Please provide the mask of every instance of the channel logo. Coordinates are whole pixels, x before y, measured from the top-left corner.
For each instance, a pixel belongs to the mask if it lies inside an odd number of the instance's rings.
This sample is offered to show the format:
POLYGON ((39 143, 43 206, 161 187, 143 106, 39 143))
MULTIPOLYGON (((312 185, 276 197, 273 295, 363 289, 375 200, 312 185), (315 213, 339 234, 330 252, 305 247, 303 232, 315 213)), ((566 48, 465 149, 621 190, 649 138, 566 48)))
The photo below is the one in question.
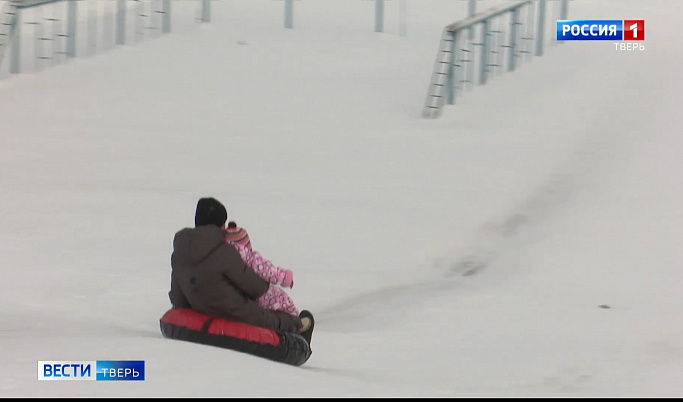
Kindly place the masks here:
POLYGON ((67 381, 81 380, 98 381, 145 381, 145 362, 137 360, 131 361, 112 361, 106 360, 104 361, 38 361, 38 380, 67 381))
POLYGON ((645 41, 645 20, 557 20, 557 41, 570 41, 583 40, 598 41, 602 40, 615 41, 645 41))

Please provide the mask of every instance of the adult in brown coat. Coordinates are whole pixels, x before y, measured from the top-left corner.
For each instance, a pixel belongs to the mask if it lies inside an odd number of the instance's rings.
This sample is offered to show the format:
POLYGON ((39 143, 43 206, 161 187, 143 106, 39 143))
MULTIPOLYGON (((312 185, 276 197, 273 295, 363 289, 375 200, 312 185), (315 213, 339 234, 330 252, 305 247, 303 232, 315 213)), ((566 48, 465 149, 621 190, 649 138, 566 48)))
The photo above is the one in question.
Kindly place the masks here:
POLYGON ((269 284, 257 274, 244 262, 236 249, 225 241, 225 225, 227 214, 225 207, 215 198, 203 198, 198 201, 195 217, 195 228, 183 228, 175 234, 173 243, 171 285, 169 297, 174 308, 190 308, 201 313, 285 332, 303 332, 309 329, 313 321, 306 317, 302 318, 285 312, 262 309, 256 300, 267 291, 269 284))

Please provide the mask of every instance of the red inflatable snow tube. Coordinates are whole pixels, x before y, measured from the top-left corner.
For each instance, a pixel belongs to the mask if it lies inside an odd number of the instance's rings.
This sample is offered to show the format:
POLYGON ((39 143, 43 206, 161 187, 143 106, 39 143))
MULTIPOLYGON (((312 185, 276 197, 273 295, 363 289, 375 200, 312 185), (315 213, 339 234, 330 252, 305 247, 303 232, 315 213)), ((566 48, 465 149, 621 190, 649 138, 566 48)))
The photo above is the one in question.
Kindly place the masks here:
POLYGON ((299 366, 305 363, 311 355, 311 348, 300 334, 280 332, 269 329, 206 315, 190 309, 171 309, 164 314, 160 320, 161 333, 166 338, 187 341, 229 349, 292 365, 299 366))

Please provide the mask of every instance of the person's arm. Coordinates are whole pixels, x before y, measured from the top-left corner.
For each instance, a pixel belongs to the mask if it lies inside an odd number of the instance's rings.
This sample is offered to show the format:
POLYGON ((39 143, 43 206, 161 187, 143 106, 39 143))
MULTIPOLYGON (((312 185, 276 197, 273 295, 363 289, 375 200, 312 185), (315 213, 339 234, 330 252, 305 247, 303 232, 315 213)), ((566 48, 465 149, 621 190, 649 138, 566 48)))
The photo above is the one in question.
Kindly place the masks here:
POLYGON ((225 263, 221 272, 226 279, 250 298, 256 299, 265 294, 269 287, 269 283, 263 279, 251 268, 244 262, 235 247, 227 243, 218 248, 216 252, 220 254, 219 259, 225 263))
POLYGON ((262 278, 272 284, 290 288, 293 287, 293 275, 290 270, 277 266, 257 252, 258 251, 249 250, 245 247, 238 245, 236 245, 240 253, 249 266, 262 278))

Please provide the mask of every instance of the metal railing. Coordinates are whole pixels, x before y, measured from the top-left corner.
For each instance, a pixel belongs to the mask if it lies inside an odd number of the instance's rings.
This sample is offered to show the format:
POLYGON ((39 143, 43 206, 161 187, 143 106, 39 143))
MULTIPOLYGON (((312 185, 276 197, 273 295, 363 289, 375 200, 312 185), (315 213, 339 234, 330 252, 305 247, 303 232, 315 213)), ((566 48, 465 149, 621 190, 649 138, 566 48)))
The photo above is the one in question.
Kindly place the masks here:
MULTIPOLYGON (((514 71, 524 59, 530 60, 533 55, 539 56, 543 55, 545 45, 546 17, 547 0, 517 0, 513 2, 507 2, 446 26, 443 31, 435 64, 422 114, 423 118, 437 118, 441 116, 445 104, 454 104, 457 94, 467 88, 472 88, 474 84, 485 85, 490 78, 505 71, 514 71)), ((561 2, 559 19, 566 19, 568 0, 556 0, 561 2)))
MULTIPOLYGON (((4 3, 0 22, 7 25, 0 25, 0 67, 4 57, 9 59, 9 74, 16 74, 28 71, 29 66, 35 71, 51 64, 58 64, 69 58, 80 56, 92 56, 101 51, 139 41, 146 37, 157 36, 171 32, 171 0, 13 0, 4 3)), ((200 22, 210 22, 210 0, 199 0, 200 22)))

